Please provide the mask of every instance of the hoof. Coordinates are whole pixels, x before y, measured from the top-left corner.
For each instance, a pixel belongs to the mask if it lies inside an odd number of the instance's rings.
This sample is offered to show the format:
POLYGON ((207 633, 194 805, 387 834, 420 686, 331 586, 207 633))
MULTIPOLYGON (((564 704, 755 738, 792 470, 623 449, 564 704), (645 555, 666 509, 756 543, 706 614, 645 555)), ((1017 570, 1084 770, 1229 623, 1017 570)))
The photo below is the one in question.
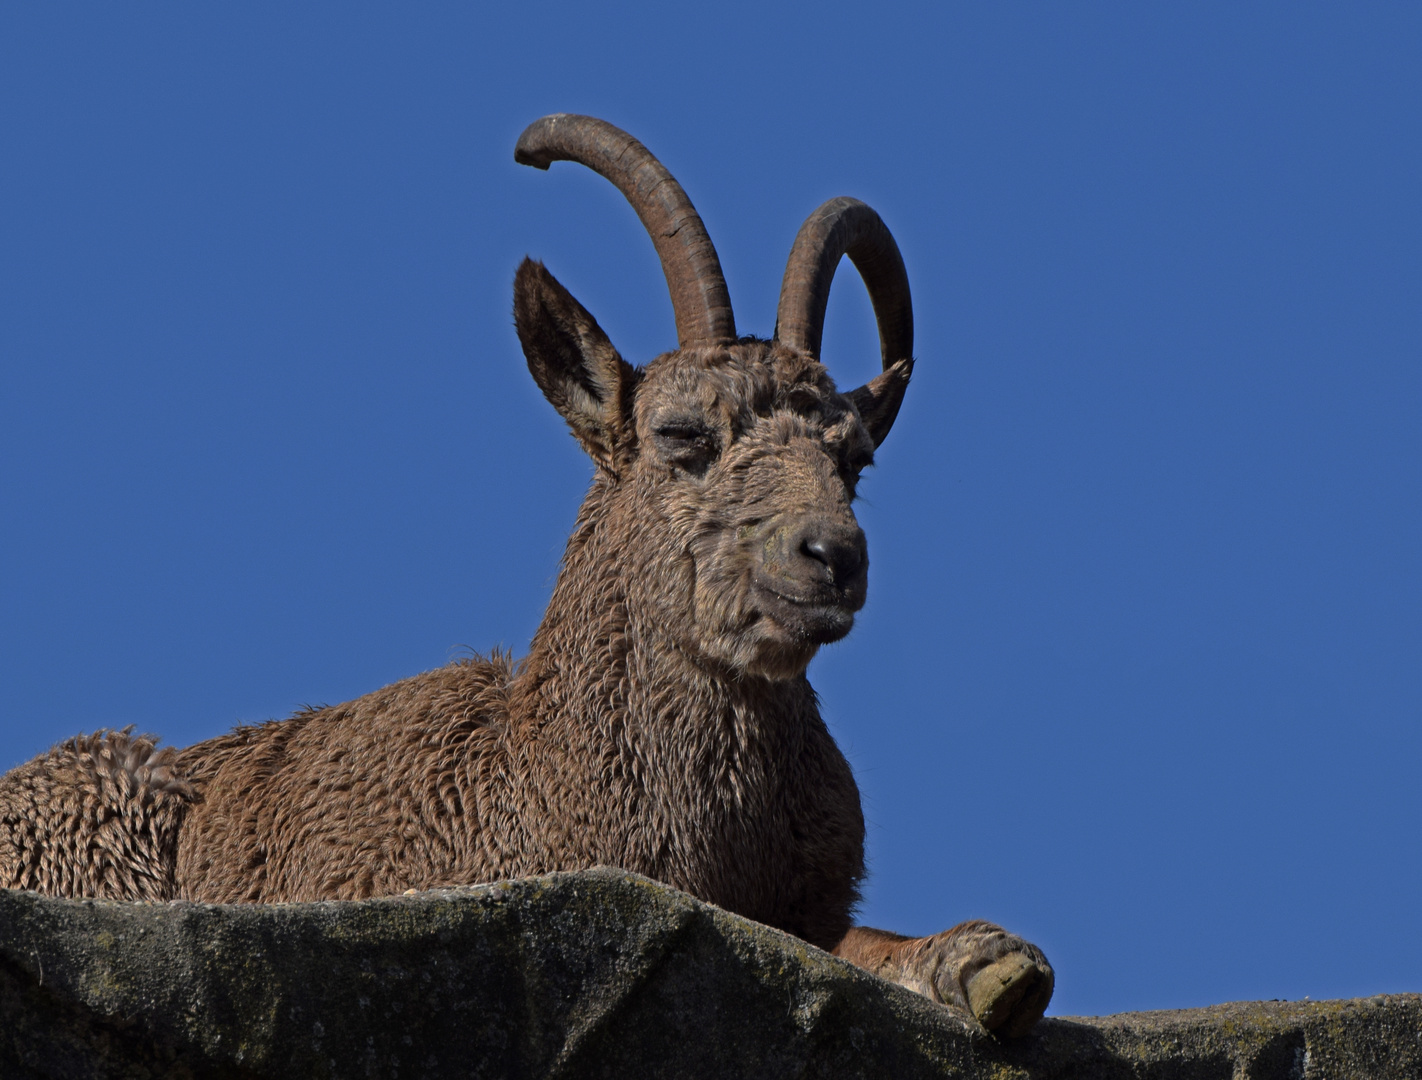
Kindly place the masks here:
POLYGON ((1052 996, 1053 981, 1049 975, 1023 953, 1011 953, 980 970, 968 980, 966 991, 971 1012, 988 1031, 1011 1038, 1019 1037, 1029 1032, 1043 1014, 1052 996))

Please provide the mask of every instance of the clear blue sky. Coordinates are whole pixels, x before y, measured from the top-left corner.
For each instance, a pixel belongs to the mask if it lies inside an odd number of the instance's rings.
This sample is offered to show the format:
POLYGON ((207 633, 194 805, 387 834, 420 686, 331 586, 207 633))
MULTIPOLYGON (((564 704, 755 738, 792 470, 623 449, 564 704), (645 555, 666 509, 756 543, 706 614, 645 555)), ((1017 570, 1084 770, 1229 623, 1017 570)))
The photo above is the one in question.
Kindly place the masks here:
MULTIPOLYGON (((672 316, 651 244, 611 185, 573 165, 540 174, 511 161, 523 125, 552 110, 594 113, 633 131, 681 178, 718 244, 742 330, 769 334, 782 266, 798 224, 824 198, 849 193, 875 205, 901 241, 916 297, 919 370, 897 425, 861 491, 872 560, 869 604, 851 638, 820 656, 811 674, 865 793, 872 870, 864 921, 918 934, 970 917, 994 918, 1038 940, 1058 966, 1057 1014, 1422 989, 1422 178, 1422 11, 1415 4, 965 5, 566 5, 10 6, 0 30, 0 769, 76 732, 133 723, 180 745, 311 703, 342 701, 470 649, 527 648, 590 468, 528 377, 510 322, 510 278, 525 252, 545 260, 635 361, 673 345, 672 316)), ((831 302, 825 358, 843 384, 861 382, 878 364, 868 301, 846 267, 831 302)))

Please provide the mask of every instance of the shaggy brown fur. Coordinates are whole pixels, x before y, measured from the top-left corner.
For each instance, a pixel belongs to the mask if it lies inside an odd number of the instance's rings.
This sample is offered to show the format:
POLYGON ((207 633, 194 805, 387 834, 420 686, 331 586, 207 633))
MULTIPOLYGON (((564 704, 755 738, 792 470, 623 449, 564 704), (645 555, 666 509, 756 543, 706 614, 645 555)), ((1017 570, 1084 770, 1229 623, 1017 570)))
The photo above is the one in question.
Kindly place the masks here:
POLYGON ((912 368, 906 360, 852 395, 839 394, 825 369, 802 349, 765 341, 684 347, 635 370, 619 356, 590 314, 539 264, 525 260, 515 280, 515 320, 532 375, 599 467, 570 539, 549 608, 524 661, 477 657, 397 683, 352 702, 229 733, 177 752, 123 732, 75 738, 0 779, 0 884, 58 895, 241 902, 349 899, 607 864, 643 873, 840 954, 937 999, 970 1008, 989 1026, 1014 1034, 1034 1024, 1051 995, 1052 970, 1038 949, 987 923, 968 923, 933 938, 911 939, 850 925, 863 865, 864 826, 853 776, 821 719, 804 670, 820 645, 844 636, 866 596, 867 549, 851 508, 856 480, 891 424, 912 368))
POLYGON ((127 730, 74 737, 0 778, 0 885, 62 896, 87 896, 150 900, 172 899, 179 830, 194 793, 192 785, 174 770, 176 751, 157 747, 153 735, 134 736, 127 730))

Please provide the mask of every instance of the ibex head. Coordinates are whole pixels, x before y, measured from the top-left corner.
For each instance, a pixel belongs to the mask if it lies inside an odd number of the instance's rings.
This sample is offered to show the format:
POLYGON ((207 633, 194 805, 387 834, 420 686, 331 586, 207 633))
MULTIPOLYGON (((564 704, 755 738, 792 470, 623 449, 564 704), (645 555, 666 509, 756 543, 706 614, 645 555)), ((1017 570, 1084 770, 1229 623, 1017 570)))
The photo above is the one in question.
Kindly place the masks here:
MULTIPOLYGON (((612 578, 638 626, 656 627, 696 660, 775 679, 801 675, 819 646, 845 636, 865 599, 868 561, 865 539, 851 508, 858 479, 893 424, 912 371, 912 313, 907 276, 895 242, 875 211, 852 198, 831 199, 808 217, 794 243, 782 286, 774 339, 738 338, 721 266, 704 225, 679 184, 643 145, 616 127, 594 118, 559 114, 536 121, 519 138, 516 161, 546 169, 555 160, 579 161, 609 179, 627 196, 655 243, 672 297, 680 347, 637 369, 623 360, 589 312, 538 263, 525 259, 515 280, 515 323, 532 375, 599 468, 568 549, 562 586, 587 593, 612 578), (841 394, 818 358, 829 287, 838 262, 847 253, 868 286, 878 321, 884 371, 864 386, 841 394)), ((576 610, 579 597, 568 595, 561 603, 576 610)))

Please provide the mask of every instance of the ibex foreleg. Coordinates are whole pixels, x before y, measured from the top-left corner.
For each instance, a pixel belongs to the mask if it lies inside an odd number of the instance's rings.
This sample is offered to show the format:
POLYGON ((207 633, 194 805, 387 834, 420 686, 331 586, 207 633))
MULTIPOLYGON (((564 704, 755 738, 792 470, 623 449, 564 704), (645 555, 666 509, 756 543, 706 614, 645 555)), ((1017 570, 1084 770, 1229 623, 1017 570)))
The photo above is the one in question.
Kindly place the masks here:
POLYGON ((1039 948, 991 923, 973 919, 934 936, 912 938, 866 927, 853 927, 834 950, 835 955, 941 1003, 956 1006, 970 1012, 988 1030, 1012 1037, 1024 1034, 1040 1019, 1051 998, 1054 985, 1054 971, 1039 948))

